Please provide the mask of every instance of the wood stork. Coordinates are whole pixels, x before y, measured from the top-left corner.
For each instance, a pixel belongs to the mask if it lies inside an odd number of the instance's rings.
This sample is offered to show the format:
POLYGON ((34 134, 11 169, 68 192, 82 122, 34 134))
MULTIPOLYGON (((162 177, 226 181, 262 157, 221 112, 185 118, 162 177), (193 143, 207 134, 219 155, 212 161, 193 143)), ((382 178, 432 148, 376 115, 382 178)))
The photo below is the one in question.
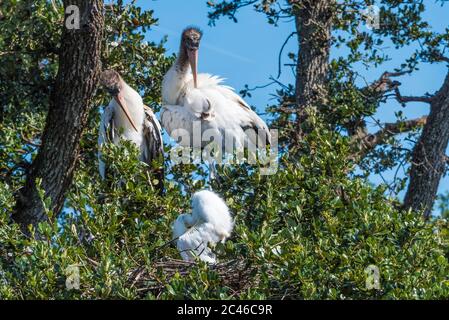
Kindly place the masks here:
POLYGON ((221 143, 222 151, 232 153, 238 148, 244 148, 250 145, 263 147, 271 141, 270 133, 266 124, 232 88, 222 84, 223 79, 209 74, 197 73, 198 54, 202 33, 197 27, 188 27, 182 33, 179 53, 176 60, 164 77, 162 85, 162 100, 161 123, 172 138, 180 138, 179 129, 186 133, 188 139, 183 138, 178 142, 183 146, 191 147, 208 145, 209 141, 194 142, 194 139, 202 139, 204 131, 209 130, 221 143), (201 137, 194 137, 194 123, 200 123, 201 137))
MULTIPOLYGON (((100 78, 100 82, 113 98, 102 114, 98 138, 99 150, 98 154, 100 175, 104 180, 106 175, 106 166, 101 157, 101 147, 104 143, 111 142, 117 145, 120 143, 120 139, 125 139, 134 143, 140 150, 140 160, 152 167, 152 161, 163 157, 163 143, 161 133, 161 126, 151 109, 143 104, 141 96, 123 80, 119 73, 113 70, 106 70, 101 73, 100 78)), ((158 182, 159 189, 162 190, 163 184, 163 169, 158 169, 154 171, 158 182)))
POLYGON ((177 247, 180 252, 182 258, 186 261, 193 261, 197 258, 208 263, 216 263, 216 257, 212 250, 208 245, 214 245, 220 241, 224 243, 231 233, 233 228, 233 221, 226 203, 214 192, 207 190, 203 190, 195 193, 192 198, 192 214, 180 214, 173 224, 173 236, 177 243, 177 247))

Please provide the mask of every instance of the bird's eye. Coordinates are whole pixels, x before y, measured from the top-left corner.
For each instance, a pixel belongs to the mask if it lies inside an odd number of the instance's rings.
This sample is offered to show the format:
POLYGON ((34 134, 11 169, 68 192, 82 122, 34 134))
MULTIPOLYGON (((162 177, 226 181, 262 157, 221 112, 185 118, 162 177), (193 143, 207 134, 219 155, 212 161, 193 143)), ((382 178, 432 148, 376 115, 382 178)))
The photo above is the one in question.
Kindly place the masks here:
POLYGON ((108 90, 109 94, 114 95, 112 96, 118 95, 119 91, 120 90, 116 87, 112 87, 114 88, 109 88, 108 90))

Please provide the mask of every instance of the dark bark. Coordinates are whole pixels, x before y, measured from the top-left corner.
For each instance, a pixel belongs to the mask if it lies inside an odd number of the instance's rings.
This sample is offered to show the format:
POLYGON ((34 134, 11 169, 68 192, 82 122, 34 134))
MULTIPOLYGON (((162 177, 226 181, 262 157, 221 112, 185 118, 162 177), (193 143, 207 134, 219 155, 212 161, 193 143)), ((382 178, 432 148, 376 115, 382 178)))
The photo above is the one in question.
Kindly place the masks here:
POLYGON ((64 23, 61 41, 61 47, 59 55, 59 70, 51 96, 49 110, 42 139, 42 144, 34 161, 28 173, 25 185, 19 193, 13 218, 25 229, 30 224, 34 225, 46 219, 42 200, 39 195, 36 183, 37 178, 42 180, 41 187, 45 193, 45 197, 51 199, 51 210, 56 214, 60 212, 63 207, 65 194, 71 183, 76 162, 79 151, 79 142, 84 128, 86 124, 91 102, 96 90, 100 67, 100 55, 104 21, 102 0, 73 0, 64 2, 64 7, 75 4, 80 10, 80 29, 67 29, 64 23))
POLYGON ((412 164, 410 172, 410 179, 408 189, 404 201, 405 208, 416 210, 424 210, 424 214, 427 219, 430 216, 437 193, 439 183, 446 167, 446 157, 445 153, 448 145, 449 137, 449 71, 442 87, 435 95, 432 99, 431 103, 430 112, 428 116, 426 125, 424 126, 423 131, 412 153, 412 164))
POLYGON ((297 137, 301 138, 306 132, 303 124, 307 118, 307 108, 312 107, 316 107, 325 103, 327 95, 327 83, 329 67, 329 56, 331 44, 331 31, 334 12, 334 0, 303 0, 301 1, 291 1, 295 18, 298 40, 298 50, 296 72, 296 101, 298 113, 297 116, 297 137))

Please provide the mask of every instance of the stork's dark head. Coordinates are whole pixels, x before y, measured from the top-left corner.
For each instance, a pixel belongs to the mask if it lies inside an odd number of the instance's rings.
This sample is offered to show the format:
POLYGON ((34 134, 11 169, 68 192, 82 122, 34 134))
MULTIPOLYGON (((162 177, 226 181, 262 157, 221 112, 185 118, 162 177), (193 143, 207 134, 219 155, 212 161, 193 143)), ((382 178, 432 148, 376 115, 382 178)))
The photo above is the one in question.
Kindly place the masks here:
POLYGON ((113 70, 106 70, 101 73, 100 78, 100 83, 108 92, 110 94, 114 97, 117 96, 122 88, 122 81, 123 81, 120 75, 117 71, 113 70))
POLYGON ((123 90, 124 81, 123 80, 118 72, 114 70, 105 70, 100 74, 100 78, 99 80, 101 85, 105 87, 108 92, 115 100, 123 111, 125 115, 128 119, 131 124, 138 133, 139 131, 133 119, 132 118, 126 103, 123 90))
POLYGON ((192 26, 188 26, 182 33, 181 44, 184 49, 185 47, 185 50, 198 50, 202 36, 202 32, 199 28, 192 26))
POLYGON ((195 89, 197 86, 197 67, 198 55, 199 47, 202 35, 202 31, 196 27, 188 27, 182 32, 181 45, 181 54, 186 54, 193 73, 194 85, 195 89))

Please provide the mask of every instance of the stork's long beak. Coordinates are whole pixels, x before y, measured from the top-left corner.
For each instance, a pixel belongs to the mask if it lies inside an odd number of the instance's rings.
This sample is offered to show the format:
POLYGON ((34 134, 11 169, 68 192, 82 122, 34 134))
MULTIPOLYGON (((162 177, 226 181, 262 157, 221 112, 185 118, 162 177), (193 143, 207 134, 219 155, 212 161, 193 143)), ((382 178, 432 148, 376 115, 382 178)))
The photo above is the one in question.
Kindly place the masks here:
POLYGON ((125 101, 122 94, 119 92, 118 94, 114 96, 114 98, 117 102, 125 114, 131 124, 136 131, 137 133, 138 131, 137 127, 130 114, 125 101))
POLYGON ((194 87, 197 88, 197 71, 198 53, 198 49, 189 49, 187 51, 190 65, 192 70, 194 82, 194 87))

